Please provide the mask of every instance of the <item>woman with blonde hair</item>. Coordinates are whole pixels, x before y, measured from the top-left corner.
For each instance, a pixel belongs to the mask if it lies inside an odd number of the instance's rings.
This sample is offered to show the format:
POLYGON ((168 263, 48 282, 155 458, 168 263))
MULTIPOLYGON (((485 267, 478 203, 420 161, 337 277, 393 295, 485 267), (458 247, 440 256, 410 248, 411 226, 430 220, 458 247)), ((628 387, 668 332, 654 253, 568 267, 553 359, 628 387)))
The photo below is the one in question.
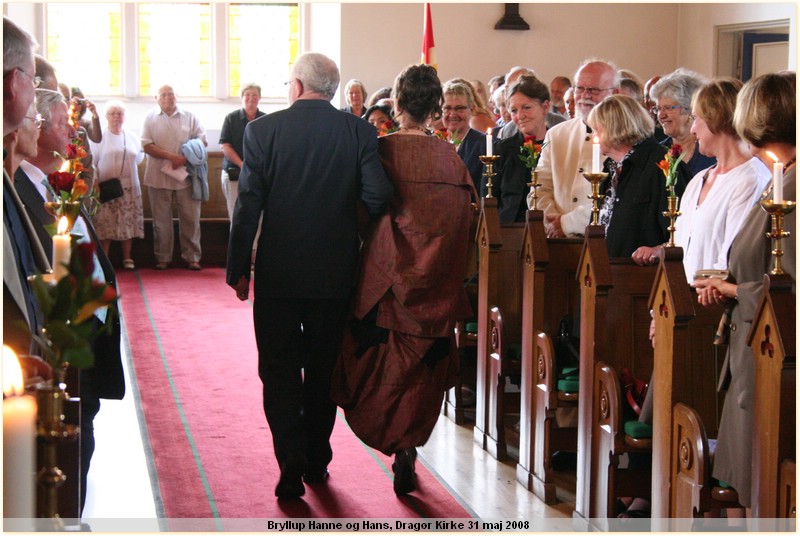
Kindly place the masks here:
POLYGON ((442 118, 443 126, 447 130, 449 139, 456 146, 456 150, 469 171, 476 189, 479 190, 483 168, 479 156, 484 154, 486 146, 486 134, 471 127, 472 119, 477 108, 474 92, 464 79, 453 79, 446 82, 443 86, 444 101, 442 118))
MULTIPOLYGON (((629 257, 640 246, 655 246, 667 242, 669 221, 662 213, 667 210, 667 192, 664 175, 658 165, 668 151, 653 138, 653 120, 637 100, 625 95, 611 95, 595 106, 588 115, 587 122, 599 139, 601 152, 608 157, 603 168, 610 174, 604 186, 605 201, 600 213, 600 223, 605 226, 608 253, 610 257, 629 257)), ((688 181, 688 169, 682 161, 679 166, 675 192, 678 197, 682 195, 688 181)))
MULTIPOLYGON (((751 507, 753 405, 755 393, 755 374, 752 350, 747 341, 751 326, 764 293, 764 275, 772 269, 771 244, 767 234, 771 230, 770 216, 757 204, 748 213, 741 229, 730 248, 728 263, 729 277, 725 280, 716 279, 696 280, 692 284, 697 290, 699 303, 704 306, 723 304, 729 308, 730 322, 728 353, 723 365, 722 378, 730 376, 719 427, 712 476, 734 488, 742 506, 751 507)), ((784 199, 796 201, 796 75, 793 71, 763 75, 747 82, 737 96, 733 124, 738 134, 750 147, 753 154, 764 162, 772 164, 773 160, 767 153, 771 152, 785 166, 781 184, 784 199)), ((796 239, 783 240, 782 268, 795 282, 796 278, 796 239)), ((796 237, 796 211, 785 216, 783 229, 796 237)), ((771 181, 762 193, 762 198, 773 198, 773 184, 771 181)))

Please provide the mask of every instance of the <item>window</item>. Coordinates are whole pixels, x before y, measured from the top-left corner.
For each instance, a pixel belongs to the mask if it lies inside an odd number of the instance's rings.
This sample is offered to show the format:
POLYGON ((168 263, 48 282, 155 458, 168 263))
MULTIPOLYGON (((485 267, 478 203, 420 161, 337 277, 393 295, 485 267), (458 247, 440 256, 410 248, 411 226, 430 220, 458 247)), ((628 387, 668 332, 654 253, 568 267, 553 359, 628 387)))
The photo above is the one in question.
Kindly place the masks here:
POLYGON ((51 3, 47 5, 48 22, 47 27, 46 56, 56 69, 60 81, 70 86, 78 86, 87 95, 122 95, 122 67, 121 28, 122 13, 120 4, 97 4, 51 3))
POLYGON ((299 32, 299 12, 297 4, 145 3, 138 4, 102 3, 47 3, 46 7, 47 57, 55 66, 60 80, 71 86, 80 86, 86 95, 101 96, 150 97, 162 84, 171 84, 180 97, 213 98, 238 98, 241 84, 251 82, 261 85, 263 98, 285 98, 286 91, 283 83, 298 54, 299 32))
POLYGON ((253 81, 261 86, 263 96, 285 97, 286 91, 284 83, 290 68, 298 55, 298 5, 237 4, 228 6, 228 18, 229 74, 228 78, 229 96, 238 97, 241 85, 253 81))
POLYGON ((138 5, 138 27, 137 36, 139 56, 138 79, 139 95, 155 95, 158 88, 165 84, 170 84, 178 95, 186 97, 211 97, 212 60, 211 55, 211 10, 209 4, 162 4, 152 3, 138 5))

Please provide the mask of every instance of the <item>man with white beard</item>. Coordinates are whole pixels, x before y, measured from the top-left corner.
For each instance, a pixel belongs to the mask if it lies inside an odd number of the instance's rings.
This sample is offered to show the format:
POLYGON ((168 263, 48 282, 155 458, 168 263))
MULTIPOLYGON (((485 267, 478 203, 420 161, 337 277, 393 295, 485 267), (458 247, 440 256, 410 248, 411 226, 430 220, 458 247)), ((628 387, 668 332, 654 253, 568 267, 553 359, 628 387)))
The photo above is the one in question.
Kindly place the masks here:
POLYGON ((582 175, 591 171, 593 135, 585 120, 592 108, 606 97, 619 92, 620 77, 616 66, 607 61, 591 59, 584 61, 576 73, 574 91, 576 117, 554 126, 547 131, 545 143, 537 170, 541 186, 539 193, 539 208, 544 211, 547 234, 551 238, 582 235, 590 220, 591 212, 591 201, 587 198, 591 193, 591 185, 582 175))

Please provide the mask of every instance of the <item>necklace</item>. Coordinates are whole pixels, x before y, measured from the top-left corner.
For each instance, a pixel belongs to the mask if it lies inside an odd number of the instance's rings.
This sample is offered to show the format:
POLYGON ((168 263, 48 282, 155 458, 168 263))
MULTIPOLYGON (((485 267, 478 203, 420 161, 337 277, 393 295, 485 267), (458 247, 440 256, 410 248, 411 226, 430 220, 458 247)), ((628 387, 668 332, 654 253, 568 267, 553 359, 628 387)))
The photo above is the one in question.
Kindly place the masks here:
POLYGON ((427 135, 428 134, 428 130, 424 128, 417 125, 413 125, 415 126, 400 126, 399 129, 401 131, 418 131, 423 133, 427 135))

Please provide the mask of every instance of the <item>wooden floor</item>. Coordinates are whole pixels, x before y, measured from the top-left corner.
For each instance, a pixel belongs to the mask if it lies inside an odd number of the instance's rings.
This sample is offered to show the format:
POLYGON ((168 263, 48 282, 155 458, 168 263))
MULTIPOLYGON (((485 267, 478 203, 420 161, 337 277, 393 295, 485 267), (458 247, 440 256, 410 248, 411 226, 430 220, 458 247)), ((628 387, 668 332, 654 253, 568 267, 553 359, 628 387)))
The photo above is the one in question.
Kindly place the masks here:
MULTIPOLYGON (((566 489, 575 484, 568 479, 561 493, 560 502, 552 506, 546 505, 515 481, 515 460, 498 462, 474 442, 471 424, 458 426, 442 415, 427 445, 419 449, 419 458, 459 499, 464 508, 478 519, 489 520, 541 519, 548 518, 565 520, 572 517, 574 497, 566 489)), ((129 355, 125 351, 126 379, 128 383, 128 394, 123 401, 103 401, 95 423, 96 449, 90 470, 84 518, 94 530, 102 530, 111 519, 126 519, 153 520, 158 516, 149 478, 148 459, 141 439, 143 430, 136 411, 138 396, 131 382, 129 355)), ((510 441, 515 442, 512 421, 510 441)))

